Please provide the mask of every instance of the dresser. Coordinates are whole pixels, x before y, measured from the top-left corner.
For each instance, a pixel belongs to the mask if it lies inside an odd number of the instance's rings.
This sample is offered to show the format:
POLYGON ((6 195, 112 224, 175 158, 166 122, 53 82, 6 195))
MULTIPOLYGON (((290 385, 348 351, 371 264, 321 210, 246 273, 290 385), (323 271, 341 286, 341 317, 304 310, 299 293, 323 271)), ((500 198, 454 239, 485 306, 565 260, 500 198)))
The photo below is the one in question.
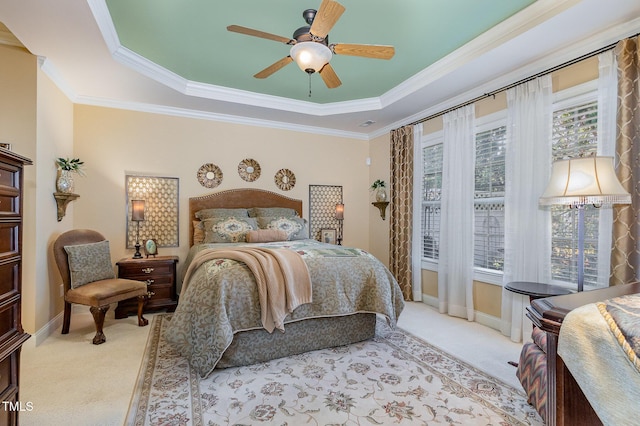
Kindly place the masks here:
POLYGON ((0 400, 4 402, 0 412, 0 425, 17 425, 18 415, 24 403, 19 400, 19 384, 20 352, 22 344, 31 336, 22 329, 21 318, 22 245, 23 209, 23 166, 32 164, 31 160, 0 148, 0 400))
MULTIPOLYGON (((146 282, 150 296, 145 306, 144 312, 163 310, 170 312, 174 311, 177 305, 176 285, 177 281, 176 267, 178 260, 178 256, 158 256, 139 259, 127 258, 120 260, 117 264, 119 278, 129 279, 146 282)), ((124 301, 119 302, 115 312, 115 318, 119 319, 124 318, 131 314, 137 314, 137 299, 129 299, 124 301)))
POLYGON ((563 321, 567 314, 577 308, 592 303, 630 294, 640 293, 640 282, 571 294, 533 300, 527 310, 527 315, 534 325, 538 327, 547 334, 546 345, 547 367, 546 417, 548 426, 562 425, 567 426, 590 426, 603 425, 570 372, 565 365, 561 357, 557 355, 558 338, 563 321))

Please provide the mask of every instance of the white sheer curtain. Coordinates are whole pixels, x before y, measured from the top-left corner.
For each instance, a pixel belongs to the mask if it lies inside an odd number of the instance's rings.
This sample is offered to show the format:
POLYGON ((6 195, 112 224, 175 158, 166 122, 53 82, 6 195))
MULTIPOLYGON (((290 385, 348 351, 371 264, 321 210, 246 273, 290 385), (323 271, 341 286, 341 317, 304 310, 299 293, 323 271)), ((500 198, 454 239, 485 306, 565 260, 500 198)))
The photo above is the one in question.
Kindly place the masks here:
MULTIPOLYGON (((616 54, 611 49, 598 55, 599 65, 598 92, 598 155, 615 157, 617 98, 617 86, 618 82, 616 54)), ((599 208, 598 259, 598 286, 605 287, 609 285, 611 252, 612 242, 613 210, 609 208, 599 208)))
POLYGON ((473 290, 473 256, 475 161, 475 143, 474 130, 475 108, 473 104, 443 115, 443 166, 442 183, 440 239, 438 274, 439 311, 474 321, 473 290))
MULTIPOLYGON (((552 100, 552 83, 550 74, 507 90, 507 131, 505 213, 505 256, 503 284, 515 281, 525 281, 549 283, 551 279, 550 266, 551 244, 550 212, 539 207, 538 202, 547 185, 550 173, 551 156, 552 100)), ((525 308, 529 303, 528 297, 519 295, 503 289, 502 294, 502 317, 501 332, 517 342, 529 336, 531 327, 530 322, 525 320, 525 308)))
POLYGON ((422 301, 422 269, 421 265, 422 255, 421 232, 422 226, 421 220, 422 216, 422 173, 423 163, 421 146, 423 125, 418 124, 414 126, 414 163, 413 186, 413 222, 412 245, 412 295, 414 301, 422 301))

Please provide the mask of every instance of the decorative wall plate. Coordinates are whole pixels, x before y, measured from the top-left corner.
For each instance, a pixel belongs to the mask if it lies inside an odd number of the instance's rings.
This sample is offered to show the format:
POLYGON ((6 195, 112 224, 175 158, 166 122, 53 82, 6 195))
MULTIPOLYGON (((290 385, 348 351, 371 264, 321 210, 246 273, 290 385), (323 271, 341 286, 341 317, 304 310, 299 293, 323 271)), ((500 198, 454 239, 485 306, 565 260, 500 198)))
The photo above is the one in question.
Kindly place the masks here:
POLYGON ((294 173, 288 169, 281 169, 275 174, 274 179, 275 183, 278 188, 284 191, 290 190, 295 186, 296 180, 294 173))
POLYGON ((261 171, 260 166, 258 162, 252 159, 244 159, 239 163, 238 168, 238 173, 242 179, 248 182, 252 182, 256 180, 260 177, 261 171))
POLYGON ((218 166, 211 163, 207 163, 202 165, 199 169, 197 173, 197 179, 201 185, 207 188, 215 188, 222 182, 223 178, 223 174, 221 170, 218 166))

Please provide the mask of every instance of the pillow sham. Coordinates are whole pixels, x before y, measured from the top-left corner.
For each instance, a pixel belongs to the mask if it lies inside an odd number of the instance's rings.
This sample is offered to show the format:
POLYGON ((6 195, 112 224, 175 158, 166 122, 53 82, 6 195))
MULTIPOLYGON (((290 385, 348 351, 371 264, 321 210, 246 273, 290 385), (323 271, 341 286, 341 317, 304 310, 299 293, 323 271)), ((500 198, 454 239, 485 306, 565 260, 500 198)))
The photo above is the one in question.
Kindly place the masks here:
POLYGON ((243 217, 227 217, 225 218, 211 218, 203 220, 204 234, 204 243, 225 243, 246 242, 246 232, 253 230, 258 229, 257 223, 255 218, 243 217))
POLYGON ((262 243, 284 241, 288 241, 288 236, 286 232, 282 230, 276 229, 260 229, 256 230, 248 231, 246 235, 246 241, 249 243, 262 243))
POLYGON ((198 244, 202 244, 204 241, 205 236, 204 229, 202 221, 198 220, 194 220, 193 223, 193 243, 194 245, 198 244))
POLYGON ((248 209, 248 213, 250 217, 298 217, 298 212, 294 209, 290 208, 278 207, 256 207, 248 209))
POLYGON ((77 288, 83 285, 93 282, 106 279, 114 279, 115 275, 110 256, 109 244, 108 240, 93 243, 63 246, 68 255, 68 262, 70 271, 71 283, 71 288, 77 288))
POLYGON ((262 229, 274 229, 281 230, 287 233, 287 240, 293 240, 305 239, 309 238, 309 233, 306 219, 298 217, 258 217, 258 226, 262 229))
POLYGON ((248 210, 245 208, 213 208, 207 209, 200 210, 194 214, 197 219, 204 220, 209 218, 224 217, 222 218, 231 217, 249 217, 248 210))

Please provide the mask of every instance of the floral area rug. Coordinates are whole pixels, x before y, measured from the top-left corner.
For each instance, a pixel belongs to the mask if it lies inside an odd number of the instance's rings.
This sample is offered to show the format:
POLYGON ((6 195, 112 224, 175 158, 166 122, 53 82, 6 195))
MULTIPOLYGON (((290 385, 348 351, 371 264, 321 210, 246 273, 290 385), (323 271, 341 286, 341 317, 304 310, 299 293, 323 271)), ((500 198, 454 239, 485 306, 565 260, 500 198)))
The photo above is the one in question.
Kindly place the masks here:
POLYGON ((163 328, 171 318, 170 314, 154 315, 147 346, 126 421, 127 425, 330 425, 455 425, 541 425, 542 421, 532 407, 527 404, 524 393, 509 386, 417 338, 398 329, 392 331, 383 320, 378 320, 375 339, 346 346, 310 352, 255 365, 217 370, 203 380, 163 340, 163 328))

